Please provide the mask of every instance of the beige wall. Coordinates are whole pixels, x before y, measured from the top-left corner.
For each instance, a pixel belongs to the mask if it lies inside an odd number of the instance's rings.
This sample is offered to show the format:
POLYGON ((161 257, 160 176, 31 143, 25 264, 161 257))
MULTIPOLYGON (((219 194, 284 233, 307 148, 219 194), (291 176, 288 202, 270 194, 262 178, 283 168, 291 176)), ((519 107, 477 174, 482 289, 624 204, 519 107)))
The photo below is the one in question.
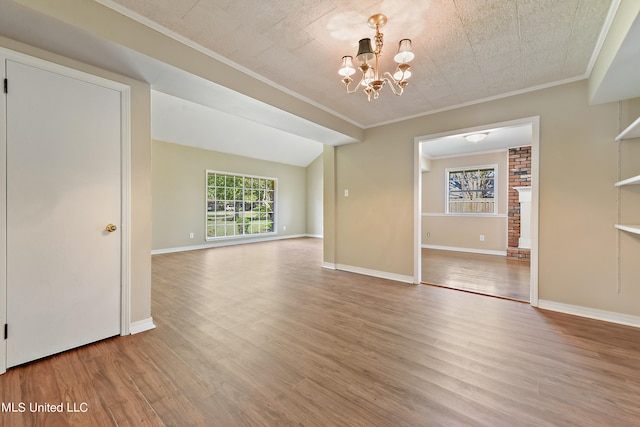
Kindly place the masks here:
POLYGON ((151 245, 151 185, 150 88, 147 84, 90 66, 4 38, 0 37, 0 46, 98 76, 131 86, 131 221, 130 225, 131 239, 130 251, 131 255, 131 322, 147 320, 151 315, 150 299, 151 285, 151 259, 150 255, 151 245))
POLYGON ((306 234, 313 236, 322 236, 323 230, 323 155, 321 155, 306 167, 306 179, 307 183, 306 194, 306 234))
POLYGON ((420 132, 412 125, 406 127, 402 124, 390 125, 366 130, 364 142, 336 147, 336 223, 336 264, 408 276, 413 275, 413 223, 414 219, 413 196, 413 137, 431 132, 420 132), (344 197, 344 189, 349 190, 349 197, 344 197))
MULTIPOLYGON (((632 274, 623 279, 621 291, 617 292, 617 268, 616 249, 618 233, 613 227, 617 216, 616 192, 613 186, 617 176, 616 147, 613 141, 618 132, 618 103, 589 106, 587 100, 588 93, 586 80, 374 128, 368 129, 363 142, 336 148, 336 187, 338 191, 336 206, 336 263, 405 275, 413 274, 413 137, 534 116, 540 116, 539 295, 540 299, 640 316, 640 279, 632 274), (346 198, 341 195, 342 188, 350 188, 350 197, 346 198)), ((625 251, 625 261, 631 264, 630 258, 640 259, 640 250, 633 246, 625 251)))
MULTIPOLYGON (((153 141, 153 164, 153 230, 152 249, 156 250, 209 245, 214 242, 207 242, 205 237, 205 219, 206 207, 205 174, 207 169, 235 173, 264 176, 278 179, 277 210, 277 237, 297 236, 306 234, 306 168, 265 161, 158 141, 153 141), (190 232, 194 232, 194 239, 189 238, 190 232)), ((246 237, 232 240, 246 241, 246 237)))
POLYGON ((323 260, 326 265, 334 266, 336 259, 336 199, 337 195, 336 184, 336 167, 335 163, 336 147, 324 145, 323 150, 323 249, 323 260))
POLYGON ((508 151, 480 154, 439 159, 431 159, 430 164, 430 170, 422 173, 422 236, 421 241, 423 245, 495 252, 506 252, 507 242, 508 181, 509 174, 508 167, 508 151), (485 215, 479 216, 445 214, 446 169, 451 168, 480 166, 497 164, 497 177, 496 192, 498 199, 498 216, 485 215), (484 236, 484 241, 480 241, 480 235, 484 236))

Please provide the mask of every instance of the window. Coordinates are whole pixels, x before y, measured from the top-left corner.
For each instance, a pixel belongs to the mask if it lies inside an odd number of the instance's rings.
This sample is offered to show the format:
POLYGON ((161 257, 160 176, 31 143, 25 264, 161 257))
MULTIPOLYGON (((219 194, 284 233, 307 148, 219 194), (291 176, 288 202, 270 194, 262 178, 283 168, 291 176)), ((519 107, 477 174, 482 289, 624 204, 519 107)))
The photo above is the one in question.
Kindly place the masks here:
POLYGON ((446 169, 447 180, 446 205, 447 213, 478 214, 495 214, 497 206, 495 191, 495 184, 497 172, 497 165, 467 168, 446 169))
POLYGON ((206 224, 208 241, 219 238, 237 237, 275 232, 275 207, 277 180, 273 178, 232 174, 214 171, 207 171, 207 219, 206 224))

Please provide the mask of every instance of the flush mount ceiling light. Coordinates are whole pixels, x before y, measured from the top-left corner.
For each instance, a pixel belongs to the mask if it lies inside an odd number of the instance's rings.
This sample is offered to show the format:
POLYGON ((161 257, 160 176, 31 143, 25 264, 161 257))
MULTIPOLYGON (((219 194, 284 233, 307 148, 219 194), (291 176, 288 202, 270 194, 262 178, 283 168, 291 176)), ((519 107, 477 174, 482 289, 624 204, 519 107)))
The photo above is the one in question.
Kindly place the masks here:
POLYGON ((379 58, 382 54, 383 42, 383 34, 379 31, 387 22, 387 17, 382 14, 375 14, 368 19, 367 23, 370 28, 375 29, 376 33, 374 38, 376 49, 372 51, 371 38, 366 38, 359 40, 359 47, 356 58, 360 63, 358 69, 363 73, 359 84, 351 90, 350 85, 354 80, 350 76, 357 72, 354 67, 352 56, 343 56, 342 65, 339 71, 348 94, 355 93, 361 85, 369 100, 378 98, 380 89, 387 83, 395 95, 400 96, 408 83, 407 80, 411 75, 409 63, 414 57, 410 39, 403 39, 399 41, 398 51, 394 57, 394 61, 398 64, 393 75, 387 71, 382 73, 379 69, 379 58), (375 58, 375 62, 373 66, 368 63, 375 58))
POLYGON ((466 140, 472 143, 477 143, 485 139, 487 135, 487 133, 473 133, 475 134, 470 134, 465 136, 466 140))

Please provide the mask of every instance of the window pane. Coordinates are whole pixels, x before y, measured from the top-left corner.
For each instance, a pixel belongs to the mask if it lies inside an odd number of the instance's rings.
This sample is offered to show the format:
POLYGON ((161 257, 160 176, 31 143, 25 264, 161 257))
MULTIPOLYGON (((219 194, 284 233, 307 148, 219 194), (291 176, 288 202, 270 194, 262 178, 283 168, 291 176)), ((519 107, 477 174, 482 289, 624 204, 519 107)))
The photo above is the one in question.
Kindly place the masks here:
POLYGON ((468 169, 449 170, 447 177, 448 182, 447 203, 448 213, 495 213, 495 168, 470 168, 468 169))
POLYGON ((206 192, 207 212, 206 226, 207 238, 229 237, 263 233, 274 232, 274 221, 276 181, 272 179, 220 173, 208 171, 206 192))

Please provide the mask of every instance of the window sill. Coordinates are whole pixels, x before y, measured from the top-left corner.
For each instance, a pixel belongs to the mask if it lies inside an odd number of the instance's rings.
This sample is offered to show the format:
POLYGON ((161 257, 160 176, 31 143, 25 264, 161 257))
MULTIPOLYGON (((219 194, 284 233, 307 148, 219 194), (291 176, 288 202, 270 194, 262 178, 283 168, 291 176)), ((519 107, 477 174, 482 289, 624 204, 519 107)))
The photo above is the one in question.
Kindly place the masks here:
POLYGON ((509 215, 505 214, 501 214, 479 213, 422 213, 421 216, 432 217, 457 217, 455 216, 464 217, 475 217, 496 218, 505 218, 509 215))
POLYGON ((211 242, 237 240, 247 240, 254 239, 258 240, 262 237, 271 237, 277 235, 277 232, 273 231, 275 232, 262 233, 243 235, 227 236, 221 237, 206 237, 206 242, 211 242))

